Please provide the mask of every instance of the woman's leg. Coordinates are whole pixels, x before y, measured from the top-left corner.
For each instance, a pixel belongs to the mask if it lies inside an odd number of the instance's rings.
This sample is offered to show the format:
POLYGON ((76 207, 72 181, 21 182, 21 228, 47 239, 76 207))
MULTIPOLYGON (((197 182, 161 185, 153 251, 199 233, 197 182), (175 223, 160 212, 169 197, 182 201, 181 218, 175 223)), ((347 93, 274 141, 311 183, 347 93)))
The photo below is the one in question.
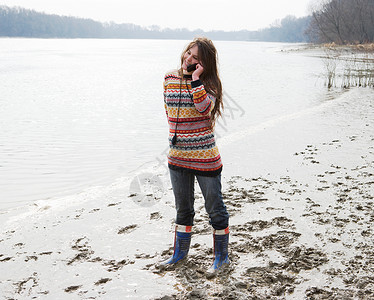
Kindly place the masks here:
POLYGON ((223 265, 228 265, 230 262, 228 255, 229 233, 229 229, 228 225, 229 221, 229 215, 223 201, 221 189, 221 175, 214 177, 196 176, 205 199, 205 207, 210 219, 210 223, 214 229, 213 234, 214 260, 212 266, 208 269, 207 274, 209 276, 214 276, 218 270, 220 270, 223 265))
POLYGON ((196 176, 205 200, 205 207, 210 219, 210 223, 215 230, 222 230, 227 228, 229 224, 229 215, 227 211, 226 207, 223 201, 223 198, 221 190, 221 175, 214 177, 200 176, 196 176))
POLYGON ((173 170, 169 169, 172 186, 173 191, 175 199, 175 205, 177 214, 176 219, 176 224, 181 225, 188 226, 192 226, 195 213, 194 208, 194 175, 186 172, 173 170))
POLYGON ((171 170, 170 168, 170 174, 172 186, 175 198, 175 204, 177 213, 175 230, 174 245, 174 251, 172 256, 159 264, 164 266, 174 264, 184 259, 187 255, 189 251, 191 240, 191 228, 193 224, 194 212, 194 175, 179 171, 171 170))

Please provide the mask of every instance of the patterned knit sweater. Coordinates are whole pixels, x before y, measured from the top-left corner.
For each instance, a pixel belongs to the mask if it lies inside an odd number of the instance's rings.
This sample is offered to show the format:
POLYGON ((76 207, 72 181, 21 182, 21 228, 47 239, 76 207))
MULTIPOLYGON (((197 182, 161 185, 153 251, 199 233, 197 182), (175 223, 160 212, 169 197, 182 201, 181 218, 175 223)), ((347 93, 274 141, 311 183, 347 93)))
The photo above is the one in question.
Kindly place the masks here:
POLYGON ((168 155, 169 168, 174 169, 182 169, 193 173, 197 175, 214 176, 220 174, 222 167, 221 157, 215 142, 215 138, 210 119, 210 115, 215 103, 215 98, 204 90, 204 86, 200 80, 192 81, 191 76, 183 76, 182 82, 177 70, 166 73, 164 80, 164 103, 169 125, 169 141, 170 149, 168 155), (172 140, 176 132, 177 140, 174 146, 172 140))

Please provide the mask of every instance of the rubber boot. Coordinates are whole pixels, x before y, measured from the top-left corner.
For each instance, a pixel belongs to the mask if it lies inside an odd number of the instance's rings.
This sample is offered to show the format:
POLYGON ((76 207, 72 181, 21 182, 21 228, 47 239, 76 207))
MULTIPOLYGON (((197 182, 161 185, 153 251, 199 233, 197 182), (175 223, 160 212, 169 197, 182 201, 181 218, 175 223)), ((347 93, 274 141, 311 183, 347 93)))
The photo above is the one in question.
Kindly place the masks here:
POLYGON ((167 260, 160 263, 160 265, 164 265, 164 266, 177 263, 179 261, 185 258, 187 255, 189 251, 191 240, 191 232, 192 226, 190 226, 176 225, 175 231, 174 250, 173 256, 167 260))
POLYGON ((229 228, 227 227, 226 229, 222 230, 214 230, 213 236, 214 246, 214 261, 212 266, 208 269, 207 274, 209 276, 211 276, 217 273, 224 265, 228 265, 230 262, 228 255, 229 232, 229 228))

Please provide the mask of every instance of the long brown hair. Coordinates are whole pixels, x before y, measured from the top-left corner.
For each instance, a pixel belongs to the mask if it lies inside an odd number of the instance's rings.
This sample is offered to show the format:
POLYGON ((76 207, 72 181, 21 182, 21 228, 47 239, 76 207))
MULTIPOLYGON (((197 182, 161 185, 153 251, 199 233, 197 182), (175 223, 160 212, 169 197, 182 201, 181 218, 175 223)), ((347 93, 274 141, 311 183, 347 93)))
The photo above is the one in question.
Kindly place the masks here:
MULTIPOLYGON (((212 128, 213 128, 217 118, 222 115, 223 106, 222 95, 222 86, 218 71, 218 54, 216 49, 213 43, 210 39, 203 37, 197 37, 191 42, 187 45, 181 56, 181 64, 183 64, 184 54, 190 49, 196 45, 198 46, 198 59, 201 63, 204 69, 203 73, 200 75, 200 79, 204 85, 207 92, 212 95, 216 98, 215 105, 211 113, 210 120, 211 118, 212 128)), ((180 69, 180 74, 182 74, 182 69, 180 69)))

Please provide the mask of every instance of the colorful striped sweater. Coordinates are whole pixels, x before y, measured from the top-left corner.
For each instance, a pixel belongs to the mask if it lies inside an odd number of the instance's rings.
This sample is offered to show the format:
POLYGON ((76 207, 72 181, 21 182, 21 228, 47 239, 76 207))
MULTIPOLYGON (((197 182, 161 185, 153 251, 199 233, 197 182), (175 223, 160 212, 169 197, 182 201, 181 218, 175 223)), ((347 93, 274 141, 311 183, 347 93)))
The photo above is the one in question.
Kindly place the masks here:
POLYGON ((215 140, 214 132, 211 125, 210 115, 215 103, 215 98, 206 92, 204 86, 200 80, 192 81, 191 76, 183 76, 182 82, 177 70, 166 73, 164 80, 164 103, 169 125, 169 141, 170 149, 168 155, 169 168, 176 169, 182 169, 193 173, 197 175, 214 176, 220 174, 222 167, 221 158, 215 140), (177 140, 174 146, 172 142, 175 132, 177 135, 177 140))

